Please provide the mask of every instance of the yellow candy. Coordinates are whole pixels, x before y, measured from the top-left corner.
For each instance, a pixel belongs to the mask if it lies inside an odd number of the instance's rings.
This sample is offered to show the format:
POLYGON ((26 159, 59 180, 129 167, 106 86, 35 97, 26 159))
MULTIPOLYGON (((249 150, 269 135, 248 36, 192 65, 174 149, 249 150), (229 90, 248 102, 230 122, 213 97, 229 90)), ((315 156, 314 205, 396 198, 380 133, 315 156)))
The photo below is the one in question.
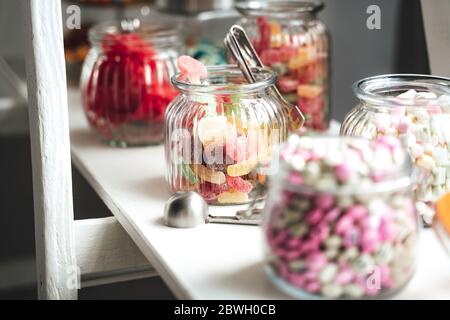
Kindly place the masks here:
POLYGON ((249 198, 247 194, 235 191, 237 192, 227 192, 220 194, 218 198, 218 202, 221 204, 236 204, 249 202, 249 198))
POLYGON ((224 173, 223 172, 215 171, 211 170, 204 166, 196 164, 192 164, 194 165, 191 165, 192 170, 196 173, 201 180, 220 185, 225 183, 226 181, 226 177, 224 173))
POLYGON ((323 87, 314 85, 299 85, 297 89, 297 93, 299 97, 307 98, 309 99, 314 98, 318 96, 323 93, 323 87))
POLYGON ((308 47, 300 47, 298 50, 298 55, 290 58, 288 65, 289 70, 294 70, 303 68, 311 64, 316 62, 317 58, 316 50, 314 47, 310 46, 308 47))
POLYGON ((227 172, 229 176, 234 177, 238 177, 243 176, 248 174, 255 168, 258 163, 258 158, 257 156, 253 156, 247 160, 227 167, 227 172))
POLYGON ((281 25, 275 22, 269 22, 270 34, 270 47, 273 48, 277 48, 281 47, 283 38, 282 36, 281 29, 281 25))

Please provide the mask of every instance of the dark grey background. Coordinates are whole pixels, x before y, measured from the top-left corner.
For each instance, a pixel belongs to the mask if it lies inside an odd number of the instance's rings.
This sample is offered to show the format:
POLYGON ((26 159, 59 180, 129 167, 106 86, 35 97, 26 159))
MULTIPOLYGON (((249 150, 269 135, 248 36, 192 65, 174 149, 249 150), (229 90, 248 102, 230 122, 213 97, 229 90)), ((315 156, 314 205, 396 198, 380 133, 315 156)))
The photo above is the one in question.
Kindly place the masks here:
MULTIPOLYGON (((325 0, 326 8, 319 16, 329 26, 333 42, 333 77, 332 75, 334 116, 337 120, 342 120, 344 116, 356 103, 351 90, 352 83, 361 78, 378 74, 391 73, 429 73, 419 0, 325 0), (367 7, 373 4, 380 5, 382 16, 382 29, 373 31, 366 29, 367 7)), ((34 235, 30 151, 28 135, 26 131, 17 130, 15 134, 0 134, 0 299, 10 298, 25 299, 36 299, 34 260, 34 235)), ((19 1, 0 0, 0 54, 8 60, 22 76, 24 75, 23 58, 24 47, 20 37, 23 30, 23 22, 20 17, 19 1)), ((79 293, 81 299, 130 299, 139 298, 144 299, 173 298, 160 279, 153 279, 83 290, 79 293)), ((74 169, 74 187, 75 213, 77 218, 82 219, 89 218, 88 213, 95 213, 95 217, 105 216, 109 215, 108 211, 82 177, 74 169)), ((0 97, 13 95, 10 86, 0 79, 0 97)), ((5 123, 0 117, 0 125, 5 127, 5 123)), ((105 16, 112 15, 105 12, 105 16)))

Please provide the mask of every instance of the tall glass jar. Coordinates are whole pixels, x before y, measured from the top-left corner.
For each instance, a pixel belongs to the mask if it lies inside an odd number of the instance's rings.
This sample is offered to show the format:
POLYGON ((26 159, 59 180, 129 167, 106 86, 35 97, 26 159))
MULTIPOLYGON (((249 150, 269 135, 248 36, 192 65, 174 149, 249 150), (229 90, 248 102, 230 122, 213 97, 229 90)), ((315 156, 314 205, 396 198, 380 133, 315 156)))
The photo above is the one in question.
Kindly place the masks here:
POLYGON ((288 102, 299 106, 306 119, 305 128, 317 131, 323 131, 328 128, 330 119, 330 102, 329 98, 330 90, 330 57, 329 39, 326 27, 317 17, 317 13, 323 8, 323 4, 315 1, 297 1, 242 1, 237 3, 237 9, 244 15, 240 22, 252 40, 253 44, 263 63, 271 68, 278 74, 278 88, 288 102))
POLYGON ((178 93, 171 85, 170 78, 177 72, 176 59, 183 49, 177 34, 177 29, 167 25, 141 25, 134 29, 129 31, 129 24, 123 22, 100 25, 91 29, 89 36, 92 47, 83 67, 81 83, 82 98, 85 111, 89 124, 102 140, 111 145, 120 147, 149 145, 162 143, 164 135, 164 114, 168 105, 178 93))
POLYGON ((260 196, 255 189, 256 183, 265 183, 266 176, 270 173, 270 168, 264 166, 270 161, 272 150, 287 138, 287 115, 284 108, 279 107, 284 102, 275 94, 274 86, 276 78, 273 72, 263 69, 253 69, 257 82, 251 85, 244 79, 241 71, 234 66, 208 67, 208 77, 203 84, 196 85, 185 82, 177 77, 172 78, 175 86, 181 93, 170 105, 165 115, 166 133, 166 143, 167 181, 171 192, 175 192, 191 190, 199 192, 208 203, 221 205, 240 204, 246 203, 260 196))
POLYGON ((359 104, 347 115, 341 129, 342 135, 362 136, 371 139, 381 136, 393 136, 403 139, 415 166, 415 172, 417 179, 416 191, 419 211, 427 224, 431 223, 434 212, 434 205, 443 195, 450 191, 450 79, 423 75, 384 75, 361 80, 354 85, 354 93, 360 100, 359 104))
POLYGON ((393 138, 382 138, 376 141, 356 138, 328 137, 300 137, 292 135, 281 151, 280 172, 270 180, 270 189, 263 221, 265 244, 266 270, 271 280, 282 290, 296 298, 348 299, 383 298, 396 293, 408 283, 415 270, 418 223, 411 186, 411 163, 399 141, 393 138))

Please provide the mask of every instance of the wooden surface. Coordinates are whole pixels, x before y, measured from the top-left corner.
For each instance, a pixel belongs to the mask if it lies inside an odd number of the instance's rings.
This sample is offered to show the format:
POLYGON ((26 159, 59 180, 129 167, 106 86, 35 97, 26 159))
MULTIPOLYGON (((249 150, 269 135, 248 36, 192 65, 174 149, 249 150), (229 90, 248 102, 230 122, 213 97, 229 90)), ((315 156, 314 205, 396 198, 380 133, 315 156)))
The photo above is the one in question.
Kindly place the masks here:
POLYGON ((155 276, 156 273, 147 260, 118 222, 116 218, 112 217, 106 218, 82 220, 75 221, 75 245, 77 262, 80 268, 82 287, 111 283, 118 281, 126 281, 144 277, 155 276))
MULTIPOLYGON (((163 225, 162 220, 164 203, 170 195, 166 190, 164 178, 165 166, 163 158, 163 146, 129 149, 114 149, 100 144, 88 128, 80 107, 78 94, 72 92, 70 109, 72 152, 74 163, 88 180, 166 283, 178 298, 197 299, 287 299, 288 297, 276 289, 265 276, 262 266, 262 235, 259 227, 220 225, 206 225, 193 229, 172 229, 163 225)), ((410 285, 397 297, 417 299, 439 299, 450 298, 450 259, 444 253, 431 231, 427 230, 423 234, 420 249, 420 260, 417 273, 410 285)), ((232 209, 222 213, 233 214, 232 209)))
POLYGON ((35 222, 38 291, 40 299, 75 299, 77 295, 77 282, 76 262, 73 244, 73 211, 71 165, 66 82, 62 27, 61 0, 30 0, 23 2, 23 20, 27 23, 25 36, 29 101, 29 115, 32 156, 35 222))

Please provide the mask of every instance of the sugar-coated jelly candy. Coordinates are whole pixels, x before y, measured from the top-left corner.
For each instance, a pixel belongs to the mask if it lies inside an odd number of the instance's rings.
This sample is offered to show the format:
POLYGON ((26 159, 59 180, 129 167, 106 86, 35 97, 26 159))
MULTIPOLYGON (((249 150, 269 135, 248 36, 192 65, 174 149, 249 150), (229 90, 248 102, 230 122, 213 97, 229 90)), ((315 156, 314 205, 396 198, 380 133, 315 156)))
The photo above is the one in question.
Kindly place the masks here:
POLYGON ((177 61, 178 67, 183 75, 188 77, 192 84, 200 84, 201 80, 207 77, 207 70, 205 65, 199 61, 189 56, 180 56, 177 61))
POLYGON ((245 203, 249 201, 249 197, 247 193, 245 193, 237 191, 232 191, 234 192, 225 192, 219 195, 218 200, 219 204, 238 204, 245 203))
POLYGON ((221 185, 222 184, 226 183, 226 177, 224 173, 219 171, 214 171, 202 165, 194 164, 192 165, 191 166, 192 170, 196 173, 201 180, 215 184, 221 185))

